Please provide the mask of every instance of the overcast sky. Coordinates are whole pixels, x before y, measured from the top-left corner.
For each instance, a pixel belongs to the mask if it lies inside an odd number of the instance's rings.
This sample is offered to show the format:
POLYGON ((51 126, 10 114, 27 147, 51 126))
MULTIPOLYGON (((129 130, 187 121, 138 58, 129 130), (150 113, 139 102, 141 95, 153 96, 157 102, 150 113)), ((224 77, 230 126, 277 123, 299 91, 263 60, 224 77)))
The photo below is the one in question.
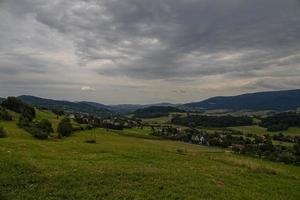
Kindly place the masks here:
POLYGON ((50 0, 0 0, 0 96, 28 94, 49 98, 75 100, 89 100, 109 104, 129 103, 186 102, 195 101, 218 95, 231 95, 250 92, 300 88, 300 0, 294 0, 50 0))

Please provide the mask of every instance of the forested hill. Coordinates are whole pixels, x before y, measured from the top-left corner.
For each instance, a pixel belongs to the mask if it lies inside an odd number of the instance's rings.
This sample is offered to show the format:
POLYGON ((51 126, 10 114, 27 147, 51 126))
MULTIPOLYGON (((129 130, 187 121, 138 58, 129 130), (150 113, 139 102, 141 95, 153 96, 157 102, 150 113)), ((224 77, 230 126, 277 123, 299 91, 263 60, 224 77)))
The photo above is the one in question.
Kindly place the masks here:
POLYGON ((166 116, 173 112, 184 112, 184 111, 175 107, 167 106, 152 106, 150 107, 139 109, 134 112, 134 116, 140 118, 150 118, 157 117, 166 116))
POLYGON ((252 93, 235 96, 221 97, 215 97, 199 102, 184 104, 184 107, 191 108, 214 109, 218 109, 241 110, 276 110, 280 111, 289 110, 294 110, 300 107, 300 89, 296 90, 278 91, 270 92, 266 92, 252 93))

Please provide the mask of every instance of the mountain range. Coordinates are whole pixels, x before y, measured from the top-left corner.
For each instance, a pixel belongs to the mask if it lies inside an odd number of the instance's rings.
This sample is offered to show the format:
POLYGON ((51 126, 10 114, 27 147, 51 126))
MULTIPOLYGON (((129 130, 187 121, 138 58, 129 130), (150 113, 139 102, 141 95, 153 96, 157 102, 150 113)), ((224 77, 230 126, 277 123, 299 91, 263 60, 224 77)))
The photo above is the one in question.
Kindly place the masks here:
POLYGON ((300 89, 296 90, 290 90, 280 91, 264 92, 252 93, 233 96, 222 97, 222 96, 210 98, 206 100, 199 102, 184 104, 185 107, 190 108, 195 108, 207 110, 221 109, 234 110, 250 110, 254 111, 265 110, 270 110, 281 111, 294 110, 300 107, 300 89))
POLYGON ((269 110, 280 111, 295 110, 300 107, 300 89, 296 90, 291 90, 279 91, 265 92, 251 93, 234 96, 223 96, 213 97, 202 101, 184 104, 176 104, 166 103, 142 105, 136 104, 107 105, 99 103, 84 101, 76 102, 47 99, 33 96, 23 95, 18 97, 25 102, 36 106, 48 108, 60 108, 68 112, 79 112, 99 115, 116 114, 125 114, 132 113, 140 109, 157 106, 175 107, 186 110, 213 110, 222 109, 234 111, 241 110, 252 110, 250 111, 269 110))

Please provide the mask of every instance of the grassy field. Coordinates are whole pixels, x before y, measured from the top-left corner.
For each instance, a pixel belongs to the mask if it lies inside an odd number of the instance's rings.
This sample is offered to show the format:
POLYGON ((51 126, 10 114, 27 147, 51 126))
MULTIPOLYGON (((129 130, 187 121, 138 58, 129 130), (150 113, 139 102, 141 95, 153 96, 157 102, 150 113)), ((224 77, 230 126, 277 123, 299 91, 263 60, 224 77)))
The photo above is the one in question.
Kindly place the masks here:
MULTIPOLYGON (((0 139, 0 200, 23 199, 111 199, 232 199, 285 199, 300 199, 300 167, 275 163, 233 154, 220 149, 209 148, 177 142, 147 138, 149 129, 132 129, 114 132, 99 129, 74 133, 71 137, 60 140, 51 140, 43 141, 37 140, 27 133, 16 126, 16 121, 2 123, 9 133, 8 137, 0 139), (88 144, 84 142, 92 133, 96 134, 97 144, 88 144)), ((39 113, 37 117, 39 119, 46 117, 55 123, 56 117, 49 113, 39 113)))

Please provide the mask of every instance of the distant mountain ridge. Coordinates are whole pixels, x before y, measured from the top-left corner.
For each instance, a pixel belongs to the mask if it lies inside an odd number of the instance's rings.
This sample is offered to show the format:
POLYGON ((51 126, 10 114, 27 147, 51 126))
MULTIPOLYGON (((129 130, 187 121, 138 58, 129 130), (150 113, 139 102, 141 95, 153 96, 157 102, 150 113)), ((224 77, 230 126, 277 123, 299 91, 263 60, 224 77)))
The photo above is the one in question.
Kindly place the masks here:
POLYGON ((255 111, 262 110, 271 110, 280 111, 295 110, 300 107, 300 89, 295 90, 275 91, 269 92, 265 92, 251 93, 234 96, 218 97, 214 97, 203 101, 185 104, 182 106, 189 108, 196 108, 206 110, 222 109, 235 110, 251 110, 255 111))
MULTIPOLYGON (((76 102, 59 100, 47 99, 33 96, 23 95, 18 97, 25 102, 36 106, 50 108, 61 108, 66 111, 75 112, 79 112, 98 115, 125 114, 133 113, 137 110, 155 106, 160 107, 174 107, 178 109, 191 111, 192 110, 217 110, 221 109, 234 111, 241 110, 249 110, 253 111, 268 110, 280 111, 295 110, 300 107, 300 89, 295 90, 276 91, 266 92, 251 93, 234 96, 225 96, 213 97, 203 101, 184 104, 179 104, 163 103, 143 105, 135 104, 106 105, 100 103, 84 101, 76 102)), ((1 103, 1 96, 0 101, 1 103)))

